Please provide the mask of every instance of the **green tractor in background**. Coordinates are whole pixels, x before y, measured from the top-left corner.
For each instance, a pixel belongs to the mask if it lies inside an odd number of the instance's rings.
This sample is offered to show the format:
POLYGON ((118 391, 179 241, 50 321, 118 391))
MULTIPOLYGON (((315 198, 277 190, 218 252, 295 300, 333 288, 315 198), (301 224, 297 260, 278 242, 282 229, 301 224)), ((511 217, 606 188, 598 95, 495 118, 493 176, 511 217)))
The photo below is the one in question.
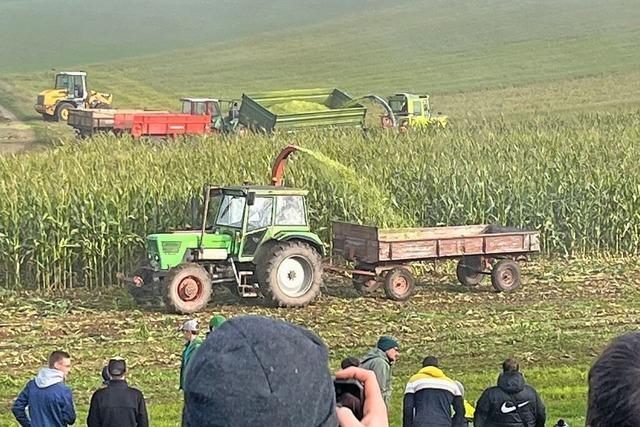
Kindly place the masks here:
POLYGON ((275 305, 286 307, 306 306, 319 295, 322 282, 322 260, 324 245, 320 238, 309 230, 306 201, 307 191, 282 187, 282 179, 287 157, 298 148, 290 145, 280 153, 273 167, 272 186, 247 185, 224 187, 205 187, 201 228, 193 230, 153 234, 147 237, 147 251, 148 265, 131 278, 119 273, 119 279, 127 283, 133 296, 138 301, 161 295, 170 311, 190 313, 203 309, 211 298, 213 285, 224 284, 240 297, 253 297, 262 296, 275 305))

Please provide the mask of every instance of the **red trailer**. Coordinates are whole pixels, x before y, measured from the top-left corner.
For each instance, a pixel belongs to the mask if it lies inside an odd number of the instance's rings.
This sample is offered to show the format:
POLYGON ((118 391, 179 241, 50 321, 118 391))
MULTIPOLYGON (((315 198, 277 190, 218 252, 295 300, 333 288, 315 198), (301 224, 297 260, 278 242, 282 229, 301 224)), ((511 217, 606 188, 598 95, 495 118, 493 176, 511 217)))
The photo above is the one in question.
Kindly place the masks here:
POLYGON ((177 113, 116 113, 114 117, 114 131, 124 133, 129 132, 136 138, 143 136, 174 137, 178 135, 202 135, 210 133, 211 115, 196 115, 177 113))

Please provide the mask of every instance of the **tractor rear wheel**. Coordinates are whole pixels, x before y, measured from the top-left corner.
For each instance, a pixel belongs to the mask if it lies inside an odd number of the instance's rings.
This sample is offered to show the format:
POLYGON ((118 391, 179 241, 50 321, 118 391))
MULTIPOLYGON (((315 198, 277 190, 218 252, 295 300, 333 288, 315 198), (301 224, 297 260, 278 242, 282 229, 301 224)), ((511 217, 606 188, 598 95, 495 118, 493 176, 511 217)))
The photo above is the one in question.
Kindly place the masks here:
POLYGON ((71 104, 66 102, 60 104, 56 107, 55 114, 57 121, 62 121, 66 122, 68 120, 69 114, 69 110, 75 107, 71 104))
POLYGON ((207 271, 200 265, 193 263, 185 263, 171 269, 164 280, 166 284, 165 304, 170 311, 186 314, 195 312, 205 308, 211 297, 212 291, 212 285, 210 277, 207 271))
POLYGON ((262 257, 256 268, 256 272, 261 291, 268 300, 281 307, 302 307, 308 305, 319 295, 322 282, 322 271, 320 254, 308 244, 298 241, 285 241, 269 247, 269 252, 262 257))

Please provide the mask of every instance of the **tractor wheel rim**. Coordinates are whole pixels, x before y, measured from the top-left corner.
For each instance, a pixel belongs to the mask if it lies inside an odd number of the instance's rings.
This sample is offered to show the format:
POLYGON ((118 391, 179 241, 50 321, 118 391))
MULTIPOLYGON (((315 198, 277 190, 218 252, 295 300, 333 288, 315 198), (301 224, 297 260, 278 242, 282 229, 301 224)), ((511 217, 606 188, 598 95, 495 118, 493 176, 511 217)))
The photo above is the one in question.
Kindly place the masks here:
POLYGON ((406 278, 401 276, 399 276, 393 279, 392 286, 394 291, 399 294, 403 294, 407 292, 409 286, 408 282, 406 278))
POLYGON ((514 276, 513 272, 509 270, 506 270, 501 272, 500 276, 500 280, 503 286, 507 287, 511 287, 513 285, 514 281, 514 276))
POLYGON ((197 300, 201 296, 203 291, 203 287, 199 280, 192 276, 188 276, 181 281, 178 286, 178 295, 181 300, 185 302, 191 302, 197 300))
POLYGON ((284 294, 290 297, 297 297, 305 294, 311 287, 313 280, 313 275, 311 266, 307 260, 301 257, 291 257, 282 261, 278 267, 277 274, 278 285, 284 294))
POLYGON ((69 115, 69 110, 67 109, 63 109, 61 112, 61 116, 63 120, 67 120, 69 115))

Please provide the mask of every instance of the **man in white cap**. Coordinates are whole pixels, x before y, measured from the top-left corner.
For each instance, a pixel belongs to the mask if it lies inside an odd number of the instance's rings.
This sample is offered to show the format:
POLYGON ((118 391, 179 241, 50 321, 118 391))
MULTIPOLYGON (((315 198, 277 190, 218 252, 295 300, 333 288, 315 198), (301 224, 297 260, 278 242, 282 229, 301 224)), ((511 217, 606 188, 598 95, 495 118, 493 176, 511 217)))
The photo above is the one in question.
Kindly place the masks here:
POLYGON ((185 322, 180 329, 183 332, 185 341, 182 356, 182 360, 180 372, 180 389, 182 390, 184 386, 184 381, 186 376, 186 372, 188 371, 190 362, 202 343, 202 339, 198 336, 199 328, 197 320, 193 319, 185 322))

